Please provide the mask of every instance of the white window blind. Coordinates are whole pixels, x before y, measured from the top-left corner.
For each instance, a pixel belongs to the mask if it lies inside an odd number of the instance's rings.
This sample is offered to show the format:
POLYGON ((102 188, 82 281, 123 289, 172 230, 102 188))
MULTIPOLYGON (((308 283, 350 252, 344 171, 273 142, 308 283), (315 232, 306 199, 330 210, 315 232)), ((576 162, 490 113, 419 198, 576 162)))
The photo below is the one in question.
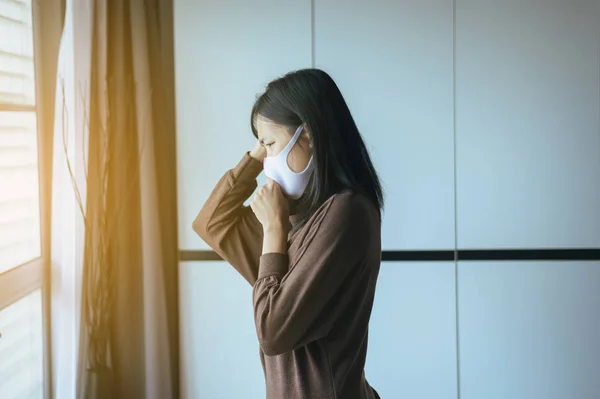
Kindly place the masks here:
POLYGON ((0 103, 35 106, 34 68, 33 59, 33 36, 31 10, 31 0, 0 0, 0 103))
MULTIPOLYGON (((0 278, 9 283, 20 283, 13 280, 14 274, 6 272, 40 256, 40 222, 35 87, 32 15, 31 0, 0 0, 0 278)), ((42 290, 38 289, 0 310, 0 399, 42 399, 44 395, 43 372, 44 359, 43 344, 42 290)))
POLYGON ((38 289, 4 309, 0 310, 0 330, 2 334, 0 341, 0 399, 40 399, 44 398, 43 385, 43 344, 42 301, 41 290, 38 289))
POLYGON ((40 256, 40 224, 38 166, 35 99, 34 58, 31 0, 0 0, 0 274, 10 269, 40 256))

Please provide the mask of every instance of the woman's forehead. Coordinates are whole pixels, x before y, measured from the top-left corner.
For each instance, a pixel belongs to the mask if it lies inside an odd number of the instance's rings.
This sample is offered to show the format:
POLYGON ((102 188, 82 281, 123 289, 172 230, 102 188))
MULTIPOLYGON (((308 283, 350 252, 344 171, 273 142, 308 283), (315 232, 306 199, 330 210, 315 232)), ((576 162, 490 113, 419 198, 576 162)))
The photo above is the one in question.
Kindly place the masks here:
POLYGON ((259 115, 256 119, 256 123, 255 124, 259 140, 265 140, 271 138, 277 137, 286 133, 285 127, 259 115))

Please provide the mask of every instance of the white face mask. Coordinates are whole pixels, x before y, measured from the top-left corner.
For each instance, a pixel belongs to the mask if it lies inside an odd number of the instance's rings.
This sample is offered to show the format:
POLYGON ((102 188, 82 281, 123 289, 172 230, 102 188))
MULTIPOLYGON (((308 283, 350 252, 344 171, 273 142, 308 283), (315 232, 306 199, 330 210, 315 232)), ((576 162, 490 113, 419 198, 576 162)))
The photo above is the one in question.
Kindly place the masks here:
POLYGON ((314 168, 312 154, 307 166, 303 171, 296 173, 289 168, 287 161, 288 155, 295 144, 298 140, 303 129, 302 124, 296 131, 291 139, 284 149, 277 155, 264 158, 264 172, 266 176, 278 183, 287 197, 291 199, 297 199, 301 197, 307 186, 314 168))

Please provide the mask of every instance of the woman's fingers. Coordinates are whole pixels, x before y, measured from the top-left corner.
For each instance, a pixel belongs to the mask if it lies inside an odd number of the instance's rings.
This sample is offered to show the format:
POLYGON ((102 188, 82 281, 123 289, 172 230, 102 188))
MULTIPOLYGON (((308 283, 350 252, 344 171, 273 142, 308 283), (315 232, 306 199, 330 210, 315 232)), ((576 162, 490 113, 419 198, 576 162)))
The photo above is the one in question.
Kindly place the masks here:
POLYGON ((278 183, 273 180, 270 178, 268 178, 268 188, 274 192, 282 191, 281 190, 281 188, 278 183))
POLYGON ((272 188, 275 192, 279 192, 281 191, 281 187, 275 182, 272 183, 272 188))

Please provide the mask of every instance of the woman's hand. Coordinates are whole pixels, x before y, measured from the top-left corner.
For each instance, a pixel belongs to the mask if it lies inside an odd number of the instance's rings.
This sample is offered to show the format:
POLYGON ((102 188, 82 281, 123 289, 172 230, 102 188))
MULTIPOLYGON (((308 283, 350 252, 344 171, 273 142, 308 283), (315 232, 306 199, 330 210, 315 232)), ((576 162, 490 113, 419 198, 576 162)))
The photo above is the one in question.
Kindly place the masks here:
POLYGON ((289 222, 289 204, 280 187, 276 182, 269 178, 267 184, 260 187, 257 193, 252 200, 250 205, 254 213, 262 225, 264 230, 277 229, 288 226, 289 222))
POLYGON ((262 225, 264 234, 263 245, 263 253, 287 253, 287 237, 289 226, 289 205, 278 184, 269 178, 268 183, 260 188, 250 203, 251 208, 259 221, 262 225))
POLYGON ((253 158, 262 163, 267 154, 266 148, 257 140, 256 144, 253 150, 252 151, 251 150, 249 155, 253 158))

